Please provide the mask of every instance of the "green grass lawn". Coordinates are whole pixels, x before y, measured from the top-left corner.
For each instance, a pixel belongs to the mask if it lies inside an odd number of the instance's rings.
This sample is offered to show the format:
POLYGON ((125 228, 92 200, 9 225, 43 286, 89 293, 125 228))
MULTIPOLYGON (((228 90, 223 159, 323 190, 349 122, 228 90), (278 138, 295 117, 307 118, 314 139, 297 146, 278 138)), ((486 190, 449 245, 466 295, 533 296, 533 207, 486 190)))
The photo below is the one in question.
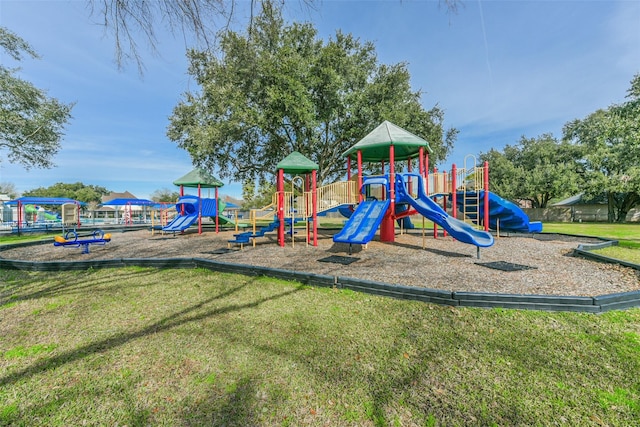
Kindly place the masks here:
POLYGON ((595 253, 633 263, 640 264, 640 224, 581 223, 544 223, 544 232, 563 233, 568 234, 599 237, 618 240, 618 246, 614 246, 593 251, 595 253))
POLYGON ((627 242, 631 244, 635 243, 640 248, 640 224, 630 223, 616 224, 618 223, 550 223, 544 222, 542 231, 550 233, 560 233, 607 238, 614 239, 627 242))
POLYGON ((327 289, 316 289, 277 280, 216 273, 203 270, 128 268, 55 273, 0 271, 0 425, 49 426, 91 425, 332 426, 434 426, 503 425, 632 426, 640 423, 640 309, 590 314, 455 308, 327 289))

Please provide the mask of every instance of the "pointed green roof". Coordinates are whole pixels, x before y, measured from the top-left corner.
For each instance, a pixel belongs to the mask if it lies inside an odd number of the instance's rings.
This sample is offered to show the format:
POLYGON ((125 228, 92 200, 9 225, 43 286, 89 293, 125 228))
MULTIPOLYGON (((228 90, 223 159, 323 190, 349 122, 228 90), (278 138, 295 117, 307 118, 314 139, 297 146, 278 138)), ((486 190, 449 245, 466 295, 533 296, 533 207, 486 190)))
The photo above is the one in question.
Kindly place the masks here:
POLYGON ((224 184, 220 181, 207 172, 200 168, 196 168, 182 177, 178 179, 173 182, 174 185, 195 188, 197 188, 199 184, 201 188, 209 188, 222 187, 224 184))
POLYGON ((307 173, 319 169, 319 166, 315 163, 297 151, 294 151, 278 163, 276 167, 278 170, 283 169, 285 173, 307 173))
POLYGON ((342 155, 356 160, 358 151, 362 151, 362 160, 366 162, 389 160, 389 146, 394 145, 394 160, 405 160, 416 156, 419 152, 419 147, 424 147, 427 151, 431 151, 427 141, 404 129, 386 120, 377 127, 342 155))

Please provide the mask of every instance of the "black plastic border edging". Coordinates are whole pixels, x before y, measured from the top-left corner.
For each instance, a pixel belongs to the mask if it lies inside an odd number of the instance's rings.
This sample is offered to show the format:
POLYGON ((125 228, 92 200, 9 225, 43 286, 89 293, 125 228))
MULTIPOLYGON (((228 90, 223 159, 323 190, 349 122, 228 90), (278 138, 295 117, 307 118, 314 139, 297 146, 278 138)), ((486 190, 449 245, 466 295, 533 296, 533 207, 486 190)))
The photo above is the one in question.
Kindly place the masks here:
MULTIPOLYGON (((309 286, 332 287, 401 299, 414 300, 443 305, 473 307, 521 309, 552 311, 567 311, 596 313, 635 307, 640 307, 640 291, 636 291, 591 297, 546 295, 505 294, 466 292, 455 292, 435 289, 397 285, 346 277, 324 275, 251 265, 228 263, 215 260, 196 258, 127 258, 104 260, 70 261, 48 261, 42 262, 0 259, 0 269, 36 271, 49 271, 86 270, 92 268, 111 268, 132 266, 160 268, 204 268, 212 271, 257 276, 263 276, 302 283, 309 286)), ((575 250, 580 254, 603 260, 599 256, 580 249, 575 250)), ((626 265, 619 261, 609 259, 608 262, 616 262, 626 265)), ((636 264, 629 267, 640 269, 636 264)))

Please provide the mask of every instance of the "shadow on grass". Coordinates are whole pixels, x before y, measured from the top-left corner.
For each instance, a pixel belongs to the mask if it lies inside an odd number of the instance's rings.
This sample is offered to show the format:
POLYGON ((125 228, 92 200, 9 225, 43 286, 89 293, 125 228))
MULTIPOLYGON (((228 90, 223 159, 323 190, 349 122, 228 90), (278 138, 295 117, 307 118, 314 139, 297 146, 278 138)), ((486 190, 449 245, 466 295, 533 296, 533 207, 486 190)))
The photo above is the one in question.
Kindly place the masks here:
POLYGON ((228 297, 246 287, 251 281, 219 294, 208 298, 141 329, 127 333, 119 333, 105 339, 71 350, 62 353, 53 357, 41 360, 30 366, 15 372, 0 377, 0 386, 10 385, 29 377, 54 369, 92 354, 104 352, 123 345, 133 340, 168 330, 192 322, 200 321, 210 317, 256 307, 266 302, 282 298, 304 289, 304 285, 300 285, 294 289, 271 296, 242 304, 231 305, 197 314, 192 314, 214 301, 228 297))
MULTIPOLYGON (((50 284, 44 287, 41 286, 42 280, 42 276, 39 274, 31 276, 33 280, 24 281, 21 275, 21 286, 13 288, 9 298, 5 300, 0 300, 0 307, 10 302, 15 302, 68 295, 80 294, 90 289, 94 292, 105 293, 110 293, 124 287, 129 288, 135 287, 138 285, 131 285, 131 280, 135 277, 136 279, 155 274, 156 269, 133 270, 131 269, 120 269, 116 270, 109 270, 109 274, 104 274, 104 277, 96 277, 94 272, 79 271, 77 275, 73 276, 73 280, 70 280, 68 273, 64 275, 65 281, 58 281, 55 273, 47 273, 50 284), (30 287, 34 284, 38 284, 38 290, 34 291, 30 291, 30 287), (105 284, 109 285, 106 288, 101 286, 105 284), (128 283, 124 286, 120 283, 128 283)), ((154 285, 151 283, 137 286, 149 286, 154 285)))
POLYGON ((204 426, 247 426, 260 425, 255 413, 258 386, 256 380, 247 376, 243 376, 237 380, 233 389, 228 391, 223 397, 217 396, 213 392, 208 399, 193 405, 189 405, 183 409, 182 416, 185 425, 204 426))

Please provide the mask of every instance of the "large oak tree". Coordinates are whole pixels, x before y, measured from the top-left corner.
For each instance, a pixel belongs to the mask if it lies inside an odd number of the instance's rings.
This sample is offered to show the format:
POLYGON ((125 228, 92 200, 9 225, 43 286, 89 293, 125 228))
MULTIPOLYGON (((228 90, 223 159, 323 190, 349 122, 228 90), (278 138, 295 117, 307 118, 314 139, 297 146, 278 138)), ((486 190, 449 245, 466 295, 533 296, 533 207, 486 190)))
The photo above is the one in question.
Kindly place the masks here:
POLYGON ((385 119, 390 121, 426 139, 433 149, 432 164, 444 159, 457 135, 456 129, 445 129, 443 112, 437 105, 426 111, 421 104, 421 92, 412 90, 406 64, 378 64, 373 43, 361 41, 349 34, 338 32, 326 42, 318 38, 316 29, 309 23, 285 24, 278 9, 267 9, 255 19, 251 31, 243 34, 231 31, 221 36, 218 55, 207 51, 191 50, 188 55, 190 62, 189 71, 199 86, 197 91, 188 92, 174 109, 168 130, 168 137, 189 152, 195 165, 211 170, 217 170, 222 177, 230 177, 242 182, 275 173, 275 164, 295 149, 320 165, 320 181, 332 181, 345 173, 345 159, 340 155, 385 119))
POLYGON ((573 142, 584 148, 584 159, 587 172, 587 182, 584 190, 587 196, 595 197, 604 194, 608 202, 608 222, 623 222, 629 210, 640 204, 640 73, 632 79, 626 102, 613 105, 606 109, 600 109, 583 119, 578 119, 566 124, 564 128, 565 139, 573 142))
POLYGON ((533 208, 546 208, 551 199, 572 195, 579 191, 584 176, 581 148, 564 141, 560 141, 550 134, 544 134, 534 138, 528 138, 523 135, 517 144, 505 146, 502 152, 494 149, 480 155, 481 161, 488 161, 490 165, 490 181, 491 191, 505 198, 512 200, 528 200, 533 208))

